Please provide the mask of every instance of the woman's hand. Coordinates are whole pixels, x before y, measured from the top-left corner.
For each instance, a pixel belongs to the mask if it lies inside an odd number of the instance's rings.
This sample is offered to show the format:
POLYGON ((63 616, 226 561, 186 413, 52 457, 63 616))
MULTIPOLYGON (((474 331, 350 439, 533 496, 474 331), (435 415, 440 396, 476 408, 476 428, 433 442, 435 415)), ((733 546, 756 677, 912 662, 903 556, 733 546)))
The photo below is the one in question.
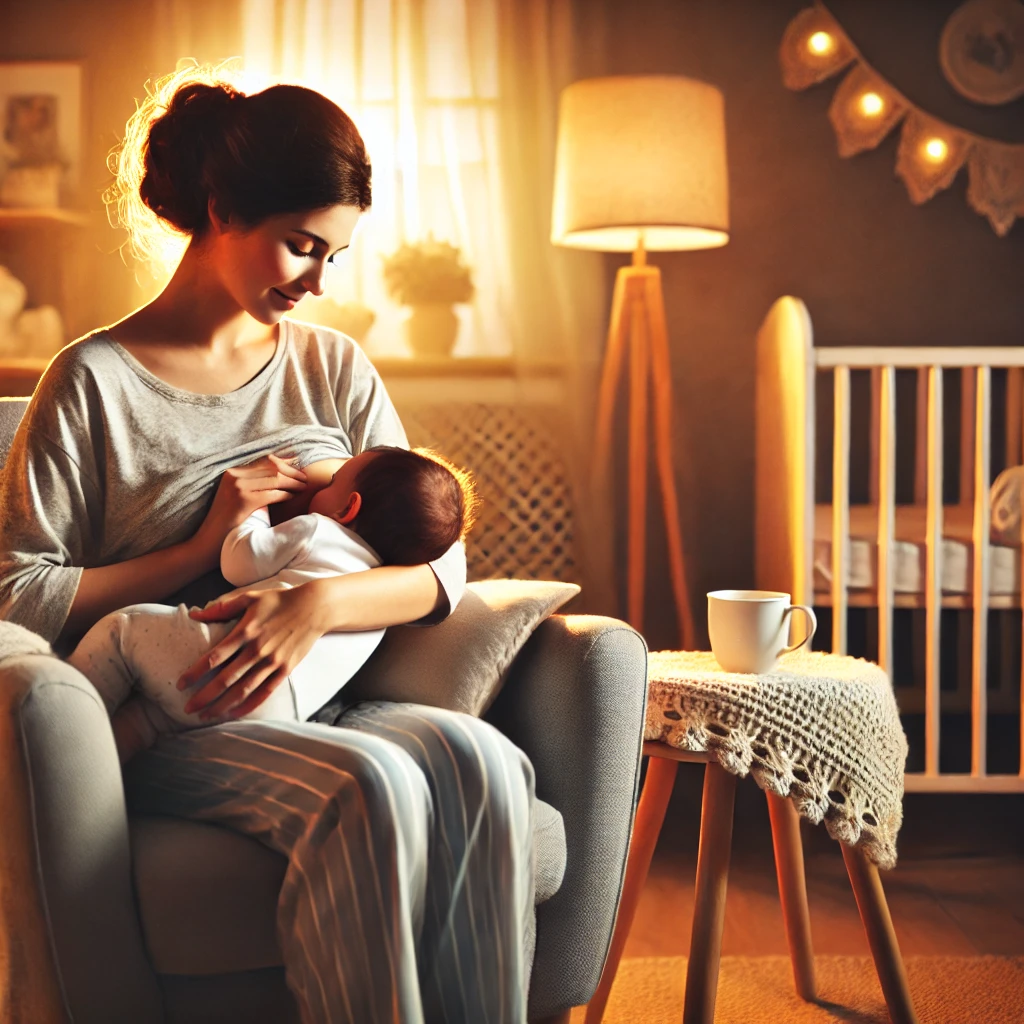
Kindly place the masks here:
POLYGON ((210 557, 219 557, 220 548, 231 529, 240 524, 258 508, 291 499, 298 492, 302 492, 307 486, 307 474, 291 465, 293 460, 285 460, 273 454, 268 454, 251 463, 226 470, 221 478, 212 504, 203 522, 192 539, 194 546, 210 557))
POLYGON ((237 594, 230 598, 214 600, 201 609, 190 609, 190 617, 199 621, 224 621, 243 616, 231 632, 192 665, 179 679, 178 688, 182 690, 192 687, 206 674, 222 666, 215 676, 192 696, 184 710, 189 713, 198 712, 201 720, 216 718, 237 718, 260 706, 284 681, 324 633, 318 612, 322 603, 315 588, 308 583, 294 588, 250 591, 237 594))

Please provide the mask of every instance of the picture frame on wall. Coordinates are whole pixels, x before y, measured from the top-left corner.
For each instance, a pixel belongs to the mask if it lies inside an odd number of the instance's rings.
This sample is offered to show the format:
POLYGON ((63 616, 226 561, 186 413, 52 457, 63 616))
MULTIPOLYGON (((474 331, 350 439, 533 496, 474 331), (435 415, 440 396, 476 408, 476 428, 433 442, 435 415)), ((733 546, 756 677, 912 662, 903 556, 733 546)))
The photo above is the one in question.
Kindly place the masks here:
POLYGON ((46 208, 64 206, 78 190, 81 168, 81 65, 75 62, 0 62, 0 207, 46 208))

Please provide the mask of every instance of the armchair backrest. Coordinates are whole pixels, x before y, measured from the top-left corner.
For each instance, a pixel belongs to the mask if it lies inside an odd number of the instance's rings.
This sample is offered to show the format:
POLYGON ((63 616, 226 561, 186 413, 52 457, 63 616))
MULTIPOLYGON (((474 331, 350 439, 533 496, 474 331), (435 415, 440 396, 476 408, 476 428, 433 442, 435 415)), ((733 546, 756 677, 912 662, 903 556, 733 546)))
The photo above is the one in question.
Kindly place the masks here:
POLYGON ((0 397, 0 469, 4 464, 17 427, 21 420, 28 403, 29 399, 25 398, 8 398, 0 397))

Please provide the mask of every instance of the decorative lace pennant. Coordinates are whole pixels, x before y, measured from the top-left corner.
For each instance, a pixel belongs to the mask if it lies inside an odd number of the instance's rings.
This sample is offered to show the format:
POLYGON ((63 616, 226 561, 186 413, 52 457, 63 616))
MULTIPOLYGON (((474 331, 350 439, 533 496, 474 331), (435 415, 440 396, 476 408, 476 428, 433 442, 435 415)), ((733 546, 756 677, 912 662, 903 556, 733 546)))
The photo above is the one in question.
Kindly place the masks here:
POLYGON ((1024 217, 1024 146, 1009 146, 986 140, 977 140, 968 159, 969 184, 967 194, 968 203, 978 213, 986 217, 1000 238, 1006 235, 1018 215, 1024 217))
POLYGON ((954 127, 916 108, 865 62, 833 16, 820 3, 799 12, 786 29, 779 52, 783 81, 787 88, 801 90, 815 85, 853 64, 834 94, 828 115, 836 134, 839 154, 845 158, 876 147, 904 117, 895 173, 903 180, 912 203, 922 204, 950 185, 965 162, 969 172, 968 201, 971 208, 988 219, 997 234, 1004 237, 1018 216, 1024 217, 1024 145, 1007 145, 954 127))
POLYGON ((903 98, 867 66, 858 63, 849 71, 834 94, 828 115, 836 133, 840 157, 848 157, 877 146, 904 116, 908 108, 903 98))
POLYGON ((816 6, 802 10, 790 23, 785 32, 779 54, 784 85, 791 90, 803 90, 834 75, 856 59, 856 51, 838 24, 824 8, 816 6))
POLYGON ((917 110, 911 109, 903 122, 895 172, 904 182, 912 203, 919 205, 932 198, 936 193, 949 187, 968 157, 972 144, 971 139, 917 110))

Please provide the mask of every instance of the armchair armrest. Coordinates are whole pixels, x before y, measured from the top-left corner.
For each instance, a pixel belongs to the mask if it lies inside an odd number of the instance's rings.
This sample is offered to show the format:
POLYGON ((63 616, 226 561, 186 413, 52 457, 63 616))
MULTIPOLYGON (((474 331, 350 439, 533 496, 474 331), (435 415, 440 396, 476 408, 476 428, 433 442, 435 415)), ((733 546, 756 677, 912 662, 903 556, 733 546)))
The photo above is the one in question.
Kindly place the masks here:
POLYGON ((50 654, 24 653, 0 660, 0 1018, 19 1024, 55 1024, 128 1020, 142 1024, 163 1020, 158 984, 146 957, 132 886, 127 819, 119 763, 107 714, 95 689, 78 670, 50 654))
POLYGON ((537 944, 529 1010, 530 1019, 539 1019, 588 1002, 596 989, 608 951, 622 887, 638 788, 647 692, 647 650, 643 638, 625 623, 602 616, 553 616, 541 624, 515 660, 507 682, 486 717, 525 752, 535 767, 537 795, 562 812, 566 831, 567 865, 563 883, 556 895, 538 907, 537 944))

